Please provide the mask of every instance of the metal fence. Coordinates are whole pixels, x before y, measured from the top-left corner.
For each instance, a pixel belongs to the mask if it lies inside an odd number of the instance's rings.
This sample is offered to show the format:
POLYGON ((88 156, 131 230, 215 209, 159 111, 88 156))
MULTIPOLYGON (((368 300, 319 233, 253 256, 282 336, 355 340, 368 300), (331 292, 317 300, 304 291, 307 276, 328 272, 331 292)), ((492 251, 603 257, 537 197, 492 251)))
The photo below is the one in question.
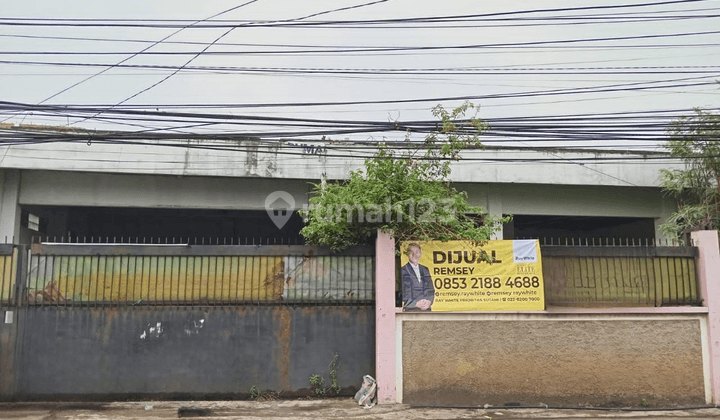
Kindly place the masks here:
POLYGON ((18 273, 18 259, 19 251, 17 247, 11 244, 0 244, 0 304, 10 305, 15 302, 17 285, 16 280, 18 273))
MULTIPOLYGON (((165 240, 151 244, 123 243, 35 243, 29 246, 0 244, 0 303, 7 305, 20 303, 37 306, 220 305, 372 305, 374 301, 374 249, 362 246, 336 255, 320 247, 297 245, 193 245, 165 240)), ((662 246, 653 241, 595 242, 585 240, 542 241, 541 250, 547 305, 575 307, 701 305, 695 266, 697 248, 690 246, 662 246)))
POLYGON ((299 245, 208 245, 170 244, 103 244, 73 243, 51 244, 31 244, 24 301, 29 305, 76 306, 135 305, 245 305, 253 304, 336 305, 372 305, 374 301, 374 255, 372 247, 359 247, 337 254, 323 248, 299 245))
POLYGON ((586 242, 573 245, 542 245, 541 250, 547 305, 592 307, 605 306, 657 306, 680 305, 702 305, 698 290, 695 262, 697 248, 689 246, 658 246, 648 241, 641 245, 641 241, 612 246, 608 241, 603 245, 590 245, 586 242))

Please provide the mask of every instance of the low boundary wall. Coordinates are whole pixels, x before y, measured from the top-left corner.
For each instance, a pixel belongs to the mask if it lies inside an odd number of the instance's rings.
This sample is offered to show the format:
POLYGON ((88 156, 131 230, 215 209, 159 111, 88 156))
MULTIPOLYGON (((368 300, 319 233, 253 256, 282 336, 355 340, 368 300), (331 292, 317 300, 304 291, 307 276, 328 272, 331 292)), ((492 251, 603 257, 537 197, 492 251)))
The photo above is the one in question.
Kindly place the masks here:
POLYGON ((717 231, 693 232, 694 245, 698 247, 697 263, 699 298, 704 306, 612 308, 549 308, 545 311, 425 313, 405 313, 394 307, 395 275, 394 243, 391 236, 379 232, 376 249, 376 366, 379 402, 384 403, 400 402, 420 405, 549 404, 568 405, 643 406, 691 405, 720 403, 720 282, 720 254, 717 231))
POLYGON ((397 348, 402 350, 402 359, 398 365, 398 399, 405 403, 423 405, 501 405, 509 403, 523 405, 579 405, 632 406, 703 405, 706 400, 707 378, 703 367, 707 357, 705 317, 700 314, 660 315, 621 314, 439 314, 397 314, 397 348))

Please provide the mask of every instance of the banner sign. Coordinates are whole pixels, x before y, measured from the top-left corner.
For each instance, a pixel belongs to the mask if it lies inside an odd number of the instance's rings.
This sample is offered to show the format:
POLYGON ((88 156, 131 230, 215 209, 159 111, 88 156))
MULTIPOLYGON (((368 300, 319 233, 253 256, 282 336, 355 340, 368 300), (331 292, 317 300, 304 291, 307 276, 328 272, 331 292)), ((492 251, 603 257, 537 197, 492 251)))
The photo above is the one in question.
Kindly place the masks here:
POLYGON ((473 246, 471 242, 459 241, 434 241, 402 242, 401 247, 401 268, 403 304, 405 310, 429 311, 490 311, 541 310, 545 308, 544 286, 539 243, 535 240, 493 240, 481 247, 473 246))

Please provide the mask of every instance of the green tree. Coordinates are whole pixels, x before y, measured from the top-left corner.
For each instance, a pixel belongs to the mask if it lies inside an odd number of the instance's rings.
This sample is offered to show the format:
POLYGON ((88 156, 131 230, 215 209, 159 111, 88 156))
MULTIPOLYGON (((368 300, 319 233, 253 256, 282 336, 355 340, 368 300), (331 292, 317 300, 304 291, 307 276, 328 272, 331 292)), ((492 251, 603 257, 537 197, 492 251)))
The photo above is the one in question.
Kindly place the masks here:
POLYGON ((326 245, 337 251, 365 242, 377 229, 392 233, 396 240, 468 240, 483 243, 509 218, 489 217, 481 207, 469 205, 466 192, 458 191, 449 183, 450 163, 460 159, 460 151, 469 147, 481 147, 479 136, 486 126, 476 118, 464 118, 467 111, 475 107, 471 103, 466 103, 450 112, 437 105, 432 113, 440 122, 438 131, 426 136, 422 144, 414 148, 407 135, 407 148, 395 148, 380 144, 376 153, 365 161, 365 168, 350 173, 348 181, 315 184, 310 200, 309 210, 304 213, 306 224, 301 233, 309 244, 326 245))
POLYGON ((669 132, 671 138, 666 146, 672 155, 683 160, 687 168, 683 170, 661 170, 661 182, 663 191, 677 200, 678 208, 659 229, 662 234, 669 238, 680 238, 689 231, 715 229, 720 228, 720 115, 697 110, 694 115, 682 118, 674 122, 669 132))

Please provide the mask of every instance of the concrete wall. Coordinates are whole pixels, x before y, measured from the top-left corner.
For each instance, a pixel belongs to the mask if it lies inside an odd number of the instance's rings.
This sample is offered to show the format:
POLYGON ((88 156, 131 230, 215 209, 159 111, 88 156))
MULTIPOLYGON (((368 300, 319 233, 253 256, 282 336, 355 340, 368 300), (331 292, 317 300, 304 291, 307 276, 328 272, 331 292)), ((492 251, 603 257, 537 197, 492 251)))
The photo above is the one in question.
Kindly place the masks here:
MULTIPOLYGON (((325 143, 314 143, 321 149, 304 147, 296 142, 279 141, 270 145, 249 140, 205 141, 191 141, 177 142, 178 147, 155 146, 151 143, 131 145, 92 143, 88 146, 83 142, 0 146, 0 152, 3 156, 0 168, 187 176, 248 177, 287 179, 320 179, 324 174, 329 179, 346 179, 350 171, 363 167, 364 159, 372 155, 372 149, 350 150, 325 143), (201 146, 216 147, 216 150, 195 148, 201 146)), ((659 168, 683 168, 678 161, 665 161, 661 166, 645 160, 658 153, 638 152, 536 150, 528 148, 488 148, 479 150, 468 150, 462 153, 465 160, 453 164, 452 180, 456 182, 631 186, 648 187, 658 186, 659 168), (585 160, 599 158, 607 159, 600 164, 585 160)))
MULTIPOLYGON (((12 171, 17 181, 8 188, 9 193, 14 191, 16 199, 21 205, 127 207, 265 210, 265 198, 274 191, 289 192, 295 200, 295 208, 299 209, 308 204, 308 195, 312 188, 311 180, 302 179, 252 178, 232 178, 185 176, 115 174, 99 173, 37 171, 12 171)), ((471 204, 481 206, 492 214, 634 217, 663 220, 675 209, 674 203, 662 194, 658 188, 597 185, 552 185, 465 183, 457 183, 456 187, 467 192, 471 204)), ((11 234, 15 225, 2 220, 10 220, 12 206, 4 210, 8 216, 0 218, 0 227, 5 226, 4 232, 11 234)))
POLYGON ((309 394, 309 375, 322 374, 329 386, 329 364, 334 353, 340 356, 338 380, 347 396, 357 391, 364 374, 374 374, 374 309, 370 307, 306 307, 264 306, 258 307, 157 308, 64 308, 52 307, 19 309, 15 324, 0 324, 0 349, 4 360, 9 345, 16 345, 15 362, 7 372, 9 363, 1 362, 1 399, 108 399, 117 398, 246 396, 253 385, 264 390, 284 391, 284 395, 309 394), (15 335, 20 340, 17 344, 9 343, 15 335))
POLYGON ((664 218, 676 209, 675 203, 662 193, 659 188, 597 185, 589 186, 558 185, 506 184, 477 184, 457 183, 456 188, 467 192, 470 204, 483 206, 489 213, 498 214, 545 215, 580 216, 642 217, 649 218, 664 218))
POLYGON ((7 243, 11 243, 19 239, 21 230, 20 225, 20 215, 19 196, 21 179, 21 171, 17 170, 5 170, 0 175, 0 242, 7 243))
POLYGON ((415 404, 464 405, 502 404, 516 402, 521 404, 639 406, 645 401, 652 406, 663 406, 675 404, 704 404, 709 391, 704 369, 707 352, 703 345, 706 339, 706 326, 701 315, 584 315, 479 314, 398 314, 402 358, 400 396, 403 403, 415 404))
POLYGON ((90 174, 79 172, 23 171, 19 200, 22 205, 86 206, 215 209, 265 210, 265 199, 271 192, 280 190, 291 192, 296 201, 296 208, 307 203, 307 194, 311 187, 308 181, 252 178, 231 178, 103 174, 90 174))
MULTIPOLYGON (((298 209, 307 203, 308 194, 311 190, 310 180, 284 179, 150 176, 146 175, 89 174, 78 172, 22 171, 19 195, 19 203, 25 205, 140 207, 265 210, 265 197, 271 192, 282 190, 292 194, 298 209)), ((673 204, 656 188, 633 188, 625 187, 505 184, 501 185, 458 183, 457 188, 468 192, 470 204, 482 206, 492 213, 544 215, 639 217, 656 218, 666 216, 673 208, 673 204)))

